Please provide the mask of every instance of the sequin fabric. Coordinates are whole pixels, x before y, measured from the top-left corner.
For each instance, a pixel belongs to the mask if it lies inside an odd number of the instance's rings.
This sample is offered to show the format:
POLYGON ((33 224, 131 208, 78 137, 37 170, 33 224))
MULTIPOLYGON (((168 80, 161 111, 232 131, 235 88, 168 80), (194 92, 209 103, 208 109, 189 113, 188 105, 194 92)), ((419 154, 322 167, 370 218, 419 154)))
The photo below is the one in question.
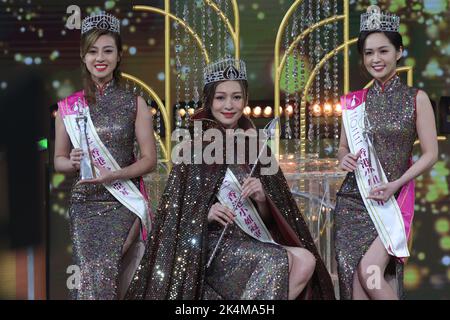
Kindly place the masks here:
MULTIPOLYGON (((262 243, 248 236, 234 225, 229 228, 222 244, 210 268, 206 270, 206 264, 220 234, 223 229, 214 223, 208 224, 207 217, 210 208, 217 200, 216 195, 223 181, 228 165, 224 164, 178 164, 173 167, 156 214, 155 230, 139 267, 129 288, 126 299, 286 299, 288 295, 288 263, 286 250, 276 245, 262 243)), ((260 177, 273 213, 285 229, 275 223, 268 226, 279 243, 294 246, 302 246, 309 250, 316 256, 317 262, 316 271, 308 287, 309 297, 316 299, 334 299, 334 292, 330 277, 317 251, 305 222, 300 214, 280 169, 277 174, 270 176, 259 176, 260 168, 256 168, 256 177, 260 177), (289 232, 284 231, 289 227, 289 232)), ((242 170, 238 170, 243 165, 230 165, 231 169, 241 178, 242 170)))
MULTIPOLYGON (((286 250, 280 246, 261 242, 251 237, 241 230, 235 223, 228 227, 211 266, 207 270, 206 275, 205 288, 203 292, 203 299, 208 300, 224 299, 229 300, 255 300, 259 299, 270 300, 287 300, 288 293, 289 264, 286 250)), ((224 228, 216 222, 211 222, 208 226, 207 246, 208 258, 211 255, 224 228)), ((241 184, 247 176, 248 172, 237 165, 228 166, 241 184)))
MULTIPOLYGON (((396 75, 383 86, 377 82, 368 90, 366 104, 366 113, 373 128, 374 138, 374 146, 383 168, 389 181, 393 181, 401 177, 409 167, 413 144, 417 136, 415 122, 416 118, 415 109, 415 101, 418 90, 407 86, 401 82, 399 77, 396 75)), ((355 173, 348 173, 337 195, 335 214, 335 245, 339 279, 340 299, 352 299, 353 277, 360 261, 378 235, 375 227, 366 209, 358 189, 355 173)), ((404 298, 403 285, 403 265, 393 257, 386 271, 386 278, 396 278, 398 289, 398 298, 404 298)))
MULTIPOLYGON (((136 218, 135 214, 130 211, 115 199, 113 195, 102 185, 74 185, 71 194, 69 212, 74 264, 80 268, 81 275, 79 288, 71 290, 71 298, 76 299, 118 299, 118 283, 122 248, 131 227, 136 218)), ((101 90, 96 91, 96 104, 90 107, 90 114, 99 136, 103 143, 121 167, 126 167, 134 162, 133 148, 135 139, 134 132, 134 126, 137 109, 135 96, 121 88, 111 81, 101 90)), ((138 181, 134 180, 136 186, 138 181)))

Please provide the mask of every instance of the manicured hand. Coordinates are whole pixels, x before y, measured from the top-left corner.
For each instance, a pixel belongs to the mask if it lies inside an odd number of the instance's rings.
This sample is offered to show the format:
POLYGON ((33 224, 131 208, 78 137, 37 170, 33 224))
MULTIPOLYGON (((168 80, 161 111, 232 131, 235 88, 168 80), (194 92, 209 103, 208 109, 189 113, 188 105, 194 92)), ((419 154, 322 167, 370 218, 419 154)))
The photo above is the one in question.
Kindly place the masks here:
POLYGON ((92 179, 82 180, 78 180, 80 181, 76 184, 109 184, 115 180, 117 180, 116 172, 115 171, 111 171, 98 165, 94 162, 94 166, 98 169, 99 173, 96 178, 92 179))
POLYGON ((76 149, 72 149, 69 156, 70 158, 70 162, 73 168, 74 168, 77 170, 81 169, 80 168, 80 163, 83 156, 83 152, 82 149, 78 148, 74 148, 76 149))
POLYGON ((219 203, 214 203, 216 204, 212 205, 209 211, 207 219, 208 219, 208 222, 216 221, 225 226, 229 223, 232 224, 235 218, 235 216, 232 210, 226 207, 219 203))
POLYGON ((361 154, 361 150, 355 154, 349 153, 342 158, 340 163, 339 164, 339 168, 342 170, 349 172, 353 172, 357 167, 357 161, 361 154))
POLYGON ((394 181, 384 184, 383 184, 371 190, 367 199, 370 199, 378 201, 382 201, 386 202, 392 196, 396 193, 400 186, 398 185, 396 181, 394 181))
POLYGON ((242 186, 242 196, 244 199, 248 197, 259 203, 264 203, 266 200, 264 189, 260 180, 256 178, 252 177, 248 177, 244 182, 242 186))

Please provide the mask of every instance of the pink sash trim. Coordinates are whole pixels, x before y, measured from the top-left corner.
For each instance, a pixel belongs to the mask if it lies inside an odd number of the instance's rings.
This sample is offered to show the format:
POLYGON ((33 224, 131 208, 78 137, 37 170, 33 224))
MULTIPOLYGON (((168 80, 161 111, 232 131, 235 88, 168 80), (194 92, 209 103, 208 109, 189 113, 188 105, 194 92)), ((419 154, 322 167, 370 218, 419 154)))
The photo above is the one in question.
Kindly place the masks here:
POLYGON ((62 119, 67 115, 73 115, 78 114, 78 111, 74 110, 75 103, 80 99, 84 102, 85 106, 88 106, 85 102, 84 93, 84 91, 79 91, 74 93, 66 98, 58 102, 58 111, 62 119))
POLYGON ((363 89, 358 91, 350 92, 346 95, 341 97, 341 105, 342 109, 351 110, 355 109, 356 107, 357 106, 361 104, 361 102, 365 101, 367 95, 368 89, 363 89), (353 107, 352 105, 352 100, 354 96, 355 98, 355 103, 353 107))
POLYGON ((415 190, 415 184, 414 180, 410 180, 407 184, 403 186, 397 200, 399 206, 401 211, 405 227, 405 232, 408 240, 410 236, 412 222, 414 217, 415 190))

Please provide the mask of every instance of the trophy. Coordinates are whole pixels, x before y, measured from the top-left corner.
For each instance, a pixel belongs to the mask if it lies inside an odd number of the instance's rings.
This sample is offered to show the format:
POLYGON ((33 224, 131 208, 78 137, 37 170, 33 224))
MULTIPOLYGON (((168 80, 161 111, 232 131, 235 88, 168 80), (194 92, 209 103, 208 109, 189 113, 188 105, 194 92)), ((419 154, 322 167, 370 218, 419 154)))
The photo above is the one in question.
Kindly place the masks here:
POLYGON ((80 179, 83 180, 93 179, 97 177, 93 166, 92 155, 90 151, 87 136, 87 107, 86 109, 79 98, 77 106, 78 114, 76 118, 76 122, 79 130, 80 137, 79 142, 80 140, 80 148, 82 149, 83 153, 80 163, 80 179))
POLYGON ((373 128, 366 114, 364 112, 364 117, 363 119, 364 123, 363 130, 362 134, 367 143, 368 155, 367 154, 369 165, 368 172, 371 190, 378 187, 382 184, 383 180, 382 172, 375 149, 373 143, 373 128))

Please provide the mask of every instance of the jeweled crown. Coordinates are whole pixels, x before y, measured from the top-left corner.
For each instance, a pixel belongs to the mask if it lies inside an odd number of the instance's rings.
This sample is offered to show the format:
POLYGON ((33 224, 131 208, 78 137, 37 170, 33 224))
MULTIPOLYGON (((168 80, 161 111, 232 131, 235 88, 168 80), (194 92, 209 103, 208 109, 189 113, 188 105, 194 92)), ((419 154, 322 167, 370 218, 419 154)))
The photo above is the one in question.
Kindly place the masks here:
POLYGON ((247 80, 247 76, 245 62, 241 60, 237 60, 233 58, 224 58, 208 65, 204 69, 204 85, 211 83, 220 81, 235 80, 247 80))
POLYGON ((400 18, 394 14, 386 13, 381 12, 380 8, 376 5, 372 5, 368 7, 367 12, 361 15, 360 28, 360 32, 365 31, 378 31, 395 32, 399 32, 400 18))
POLYGON ((94 13, 84 19, 83 18, 81 29, 81 34, 87 33, 89 31, 93 29, 101 29, 106 30, 120 34, 120 20, 110 14, 101 11, 100 13, 94 13))

